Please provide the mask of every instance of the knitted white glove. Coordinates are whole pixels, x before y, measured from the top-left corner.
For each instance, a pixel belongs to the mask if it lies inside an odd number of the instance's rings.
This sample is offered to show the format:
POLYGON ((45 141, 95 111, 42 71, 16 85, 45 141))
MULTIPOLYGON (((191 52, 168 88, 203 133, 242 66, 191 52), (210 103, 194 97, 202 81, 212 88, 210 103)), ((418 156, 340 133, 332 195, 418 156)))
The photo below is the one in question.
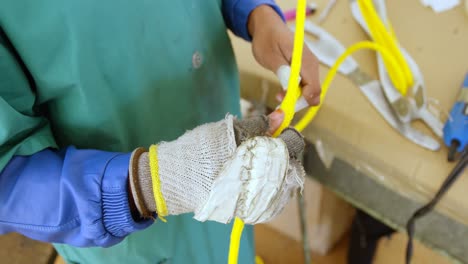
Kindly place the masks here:
MULTIPOLYGON (((279 213, 289 199, 298 188, 302 188, 304 172, 301 164, 294 159, 290 159, 286 142, 279 138, 261 137, 257 135, 264 135, 268 127, 267 118, 258 118, 250 122, 245 122, 234 130, 234 118, 228 115, 224 120, 214 123, 205 124, 187 132, 175 141, 158 144, 158 160, 162 194, 166 202, 169 215, 175 215, 191 212, 195 213, 195 219, 202 221, 211 220, 226 223, 237 216, 247 223, 252 224, 267 221, 279 213), (238 148, 236 142, 244 141, 238 148)), ((146 216, 156 208, 154 200, 147 152, 138 151, 134 152, 130 166, 130 183, 136 206, 142 215, 146 216)), ((303 149, 303 139, 297 132, 290 130, 286 140, 296 154, 303 149)))

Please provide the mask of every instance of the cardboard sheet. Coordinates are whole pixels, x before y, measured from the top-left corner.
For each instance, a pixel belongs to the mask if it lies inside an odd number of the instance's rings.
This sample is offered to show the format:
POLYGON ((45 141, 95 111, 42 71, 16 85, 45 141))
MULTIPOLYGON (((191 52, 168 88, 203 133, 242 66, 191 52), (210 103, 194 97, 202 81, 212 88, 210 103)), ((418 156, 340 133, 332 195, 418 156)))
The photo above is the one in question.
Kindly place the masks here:
MULTIPOLYGON (((311 126, 303 132, 308 140, 315 143, 319 141, 329 156, 339 157, 394 191, 418 202, 424 202, 430 199, 454 165, 446 162, 447 151, 444 146, 439 152, 428 151, 412 143, 393 130, 379 115, 355 86, 343 76, 336 76, 323 107, 311 126)), ((465 74, 468 70, 468 19, 462 6, 437 15, 418 1, 393 0, 386 1, 389 18, 401 43, 417 62, 425 78, 427 96, 438 100, 441 109, 448 112, 456 97, 465 74)), ((233 44, 238 62, 243 78, 256 78, 268 80, 243 91, 247 98, 260 100, 262 92, 267 91, 266 104, 271 107, 276 107, 277 103, 274 98, 275 91, 279 90, 276 78, 273 74, 261 68, 252 56, 250 44, 233 37, 233 44)), ((351 17, 348 1, 339 1, 321 25, 347 46, 368 38, 351 17)), ((468 200, 466 189, 468 185, 468 172, 465 172, 442 200, 437 210, 468 226, 468 200)), ((353 56, 365 71, 378 78, 375 55, 372 51, 362 51, 353 56)), ((276 1, 286 10, 295 6, 296 1, 287 0, 276 1)), ((319 5, 318 15, 328 1, 316 1, 319 5)), ((322 66, 320 74, 322 81, 328 69, 322 66)), ((415 124, 420 128, 430 132, 419 124, 415 124)), ((319 15, 310 18, 313 22, 319 15)))

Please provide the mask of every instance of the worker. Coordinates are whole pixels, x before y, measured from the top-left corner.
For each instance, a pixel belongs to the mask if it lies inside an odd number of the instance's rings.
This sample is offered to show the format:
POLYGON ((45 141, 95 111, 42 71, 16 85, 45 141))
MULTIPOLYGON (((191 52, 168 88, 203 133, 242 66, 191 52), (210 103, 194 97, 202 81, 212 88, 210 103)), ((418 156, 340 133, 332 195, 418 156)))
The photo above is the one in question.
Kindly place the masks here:
MULTIPOLYGON (((272 133, 282 121, 283 115, 279 110, 265 118, 256 118, 257 127, 226 114, 239 115, 239 77, 226 26, 236 35, 252 42, 253 55, 261 65, 274 72, 281 65, 290 63, 294 36, 283 22, 281 11, 272 0, 189 0, 154 1, 142 0, 124 1, 18 0, 2 2, 0 8, 0 233, 17 232, 34 239, 53 243, 59 254, 69 263, 222 263, 226 262, 231 225, 221 223, 239 217, 249 223, 256 223, 252 215, 271 219, 284 205, 284 201, 275 208, 258 209, 255 204, 244 204, 246 211, 227 207, 233 200, 228 195, 217 208, 212 207, 220 200, 212 199, 221 190, 238 195, 225 180, 232 176, 224 168, 229 164, 235 169, 240 169, 236 161, 247 152, 262 152, 257 145, 280 153, 273 160, 289 167, 285 177, 290 177, 299 167, 288 161, 282 150, 295 147, 283 140, 256 136, 272 133), (157 188, 153 177, 159 177, 161 190, 168 212, 167 223, 160 221, 154 195, 157 188), (151 175, 151 145, 159 142, 155 157, 159 163, 159 175, 151 175), (252 148, 241 147, 246 143, 252 148)), ((319 104, 318 60, 306 49, 301 73, 303 93, 311 106, 319 104)), ((254 263, 253 229, 247 226, 242 237, 239 263, 254 263)), ((252 178, 245 181, 250 191, 258 191, 253 183, 259 176, 252 172, 252 178)), ((270 169, 275 176, 284 174, 284 167, 270 169)), ((284 190, 276 190, 271 195, 284 198, 284 190)))

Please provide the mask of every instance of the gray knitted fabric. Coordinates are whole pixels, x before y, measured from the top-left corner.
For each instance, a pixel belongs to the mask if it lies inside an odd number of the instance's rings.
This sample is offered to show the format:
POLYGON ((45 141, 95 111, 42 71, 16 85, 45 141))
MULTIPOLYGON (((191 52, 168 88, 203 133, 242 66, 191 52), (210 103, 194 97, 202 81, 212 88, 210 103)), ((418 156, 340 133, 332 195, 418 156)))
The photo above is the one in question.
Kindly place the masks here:
POLYGON ((279 137, 281 139, 285 142, 288 150, 289 154, 290 157, 295 158, 299 157, 303 151, 305 147, 305 142, 303 137, 296 129, 289 127, 284 130, 283 131, 279 137))
POLYGON ((268 130, 269 126, 269 120, 267 116, 263 115, 257 116, 251 118, 240 120, 234 119, 234 128, 235 132, 236 142, 238 146, 244 141, 250 138, 257 136, 264 136, 268 130))
MULTIPOLYGON (((149 159, 148 152, 144 152, 140 157, 138 161, 139 175, 138 179, 143 199, 144 204, 149 211, 154 212, 156 211, 156 207, 155 200, 153 194, 152 181, 150 171, 149 159)), ((138 203, 136 203, 138 209, 141 214, 142 209, 138 207, 138 203)))

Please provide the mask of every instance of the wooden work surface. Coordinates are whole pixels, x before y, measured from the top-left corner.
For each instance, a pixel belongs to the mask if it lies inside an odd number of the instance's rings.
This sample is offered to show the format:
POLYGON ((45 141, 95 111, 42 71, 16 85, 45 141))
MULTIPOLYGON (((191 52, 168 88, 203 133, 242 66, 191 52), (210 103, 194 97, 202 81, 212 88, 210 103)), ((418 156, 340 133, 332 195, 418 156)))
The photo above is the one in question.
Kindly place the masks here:
MULTIPOLYGON (((337 76, 333 82, 323 107, 314 121, 304 132, 306 139, 318 147, 322 157, 330 161, 338 159, 345 162, 357 171, 407 200, 420 204, 429 200, 447 176, 453 165, 446 162, 447 150, 444 145, 439 152, 428 151, 409 141, 388 125, 351 81, 343 76, 337 76)), ((468 18, 462 5, 452 10, 439 14, 424 6, 417 0, 393 0, 386 1, 389 18, 400 42, 418 64, 424 76, 427 96, 436 99, 440 104, 439 108, 448 112, 456 98, 462 81, 468 69, 468 18)), ((270 108, 278 105, 273 96, 279 88, 277 84, 276 76, 260 67, 251 54, 250 44, 233 37, 233 44, 241 73, 241 78, 245 85, 246 80, 259 89, 243 89, 243 97, 262 102, 262 91, 268 91, 264 101, 270 108), (254 82, 253 78, 266 81, 254 82)), ((322 26, 346 46, 368 38, 352 17, 348 1, 343 0, 337 2, 322 26)), ((437 209, 439 213, 465 226, 468 225, 468 199, 466 190, 468 185, 468 172, 466 171, 443 199, 437 209)), ((352 56, 358 61, 361 69, 378 79, 375 55, 372 51, 361 51, 352 56)), ((277 3, 285 10, 295 7, 296 1, 288 0, 278 0, 277 3)), ((327 1, 316 1, 319 7, 318 14, 308 18, 314 22, 327 1)), ((322 81, 329 68, 321 66, 320 75, 322 81)), ((352 197, 356 205, 361 203, 359 195, 352 197)), ((423 125, 416 123, 417 127, 430 134, 423 125)), ((372 190, 361 188, 363 194, 372 190)), ((379 212, 379 214, 392 214, 396 212, 379 212)))

